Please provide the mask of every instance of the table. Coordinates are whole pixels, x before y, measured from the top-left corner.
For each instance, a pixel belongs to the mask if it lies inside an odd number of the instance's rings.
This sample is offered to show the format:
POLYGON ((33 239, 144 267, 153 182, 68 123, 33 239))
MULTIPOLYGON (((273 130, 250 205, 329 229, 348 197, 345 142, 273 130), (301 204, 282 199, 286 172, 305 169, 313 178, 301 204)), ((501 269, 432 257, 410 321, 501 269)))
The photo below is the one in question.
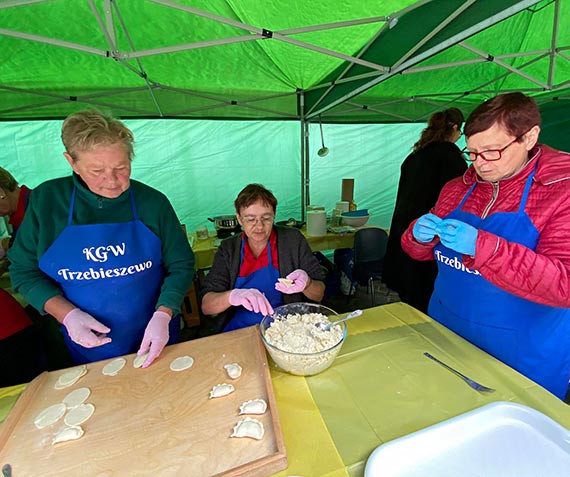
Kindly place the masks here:
MULTIPOLYGON (((330 250, 340 248, 352 248, 354 244, 354 233, 337 234, 328 232, 325 236, 316 237, 307 235, 305 225, 301 230, 307 240, 312 250, 315 251, 330 250)), ((194 233, 188 233, 188 238, 193 237, 192 249, 194 253, 196 262, 195 267, 197 270, 211 268, 217 248, 213 243, 217 240, 216 236, 201 240, 197 240, 194 233)))
MULTIPOLYGON (((333 366, 321 374, 306 378, 286 374, 271 366, 272 381, 289 461, 289 468, 275 476, 282 477, 293 475, 338 477, 343 476, 362 476, 367 458, 378 445, 495 401, 511 401, 529 406, 549 416, 565 427, 570 428, 570 407, 539 386, 484 352, 475 347, 422 313, 402 303, 394 303, 364 310, 363 316, 347 322, 349 334, 333 366), (480 382, 497 390, 493 394, 479 394, 442 367, 423 356, 425 350, 480 382)), ((0 421, 4 418, 24 386, 0 389, 0 421)))

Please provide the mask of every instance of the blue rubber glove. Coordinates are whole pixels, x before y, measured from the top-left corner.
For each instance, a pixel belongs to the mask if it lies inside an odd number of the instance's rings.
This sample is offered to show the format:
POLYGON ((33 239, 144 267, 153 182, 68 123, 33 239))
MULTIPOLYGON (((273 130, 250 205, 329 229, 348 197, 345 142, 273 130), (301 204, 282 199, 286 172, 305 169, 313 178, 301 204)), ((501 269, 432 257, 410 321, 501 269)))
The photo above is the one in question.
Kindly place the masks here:
POLYGON ((442 220, 434 214, 429 213, 420 217, 415 224, 413 228, 413 235, 416 240, 420 242, 426 243, 432 241, 434 237, 438 232, 438 227, 442 220))
POLYGON ((453 219, 445 219, 440 223, 438 232, 442 244, 447 247, 457 252, 462 254, 474 256, 476 249, 476 244, 478 233, 478 229, 464 222, 453 219))

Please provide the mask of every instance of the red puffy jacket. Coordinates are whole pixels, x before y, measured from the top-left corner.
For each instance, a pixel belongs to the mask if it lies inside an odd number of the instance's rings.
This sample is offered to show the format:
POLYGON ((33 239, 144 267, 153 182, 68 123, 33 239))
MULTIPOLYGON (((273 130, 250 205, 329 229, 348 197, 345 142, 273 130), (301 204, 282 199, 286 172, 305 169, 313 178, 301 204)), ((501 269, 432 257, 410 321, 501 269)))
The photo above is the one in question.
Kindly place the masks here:
MULTIPOLYGON (((537 168, 530 190, 525 211, 540 234, 535 252, 517 243, 509 242, 490 232, 478 231, 475 257, 463 255, 462 261, 466 267, 478 270, 485 279, 504 290, 534 302, 555 307, 570 308, 570 154, 555 150, 547 146, 537 145, 530 153, 531 159, 518 174, 495 183, 481 182, 472 166, 463 176, 449 182, 444 186, 432 213, 442 218, 456 208, 475 181, 479 181, 461 210, 482 217, 499 212, 514 212, 518 210, 526 181, 537 163, 537 168)), ((402 248, 413 258, 419 260, 434 260, 432 249, 440 241, 437 236, 430 243, 421 243, 415 240, 412 233, 415 220, 402 235, 402 248)))

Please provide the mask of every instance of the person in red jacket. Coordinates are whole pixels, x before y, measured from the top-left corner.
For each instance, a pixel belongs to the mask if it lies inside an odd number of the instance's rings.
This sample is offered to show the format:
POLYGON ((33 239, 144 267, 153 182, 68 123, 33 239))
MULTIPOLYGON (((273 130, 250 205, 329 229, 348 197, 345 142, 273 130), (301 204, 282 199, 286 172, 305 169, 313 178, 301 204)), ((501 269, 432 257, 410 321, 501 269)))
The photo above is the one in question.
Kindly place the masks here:
POLYGON ((467 146, 462 152, 472 165, 463 177, 453 179, 445 185, 434 208, 427 214, 412 222, 402 237, 402 248, 416 260, 436 260, 438 273, 427 313, 441 323, 544 387, 563 400, 567 391, 570 373, 570 249, 567 244, 570 233, 570 155, 538 143, 541 119, 536 101, 519 92, 497 96, 479 105, 467 119, 464 130, 467 146))

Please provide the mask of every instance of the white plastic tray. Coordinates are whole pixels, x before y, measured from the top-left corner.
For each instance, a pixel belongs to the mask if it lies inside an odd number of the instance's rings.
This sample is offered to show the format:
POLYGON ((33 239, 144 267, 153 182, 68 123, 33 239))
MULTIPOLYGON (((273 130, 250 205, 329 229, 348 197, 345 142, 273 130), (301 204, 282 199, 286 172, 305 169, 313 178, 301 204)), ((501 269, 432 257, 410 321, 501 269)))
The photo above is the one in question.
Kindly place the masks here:
POLYGON ((384 444, 374 450, 367 461, 364 477, 555 477, 570 476, 570 432, 556 422, 538 411, 523 405, 505 402, 496 402, 384 444))

